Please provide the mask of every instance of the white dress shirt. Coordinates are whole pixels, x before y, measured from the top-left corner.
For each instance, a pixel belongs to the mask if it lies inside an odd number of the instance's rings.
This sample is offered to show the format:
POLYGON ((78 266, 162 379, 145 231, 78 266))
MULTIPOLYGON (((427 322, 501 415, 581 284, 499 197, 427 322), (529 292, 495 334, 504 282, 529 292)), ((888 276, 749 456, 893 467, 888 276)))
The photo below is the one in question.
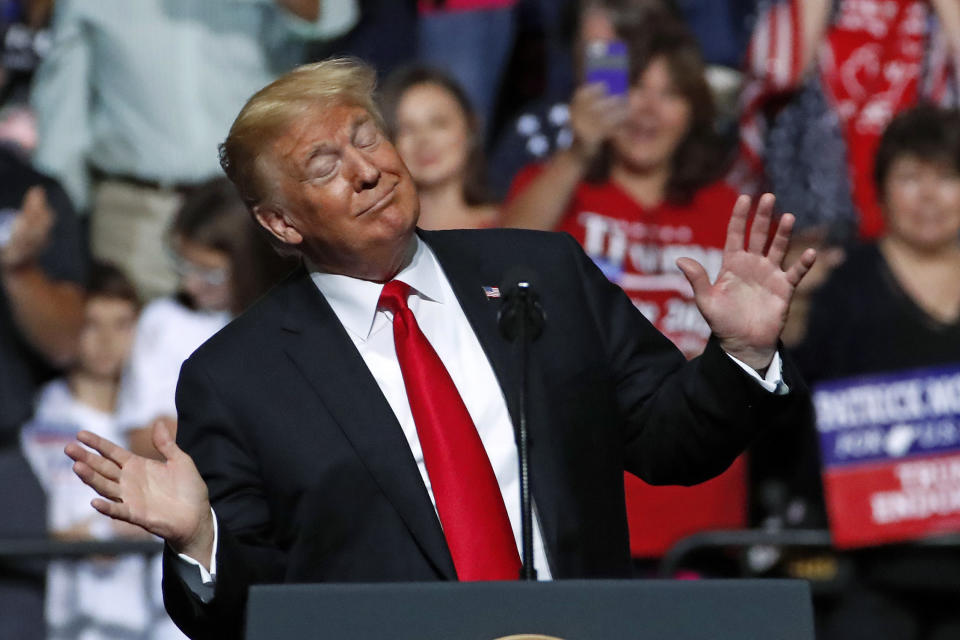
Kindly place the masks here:
MULTIPOLYGON (((518 457, 513 428, 501 387, 479 342, 432 250, 417 237, 417 247, 411 262, 395 278, 411 286, 408 304, 420 327, 447 369, 473 420, 496 476, 519 550, 521 546, 521 524, 518 457)), ((402 429, 432 501, 433 494, 394 346, 391 311, 377 307, 384 284, 312 270, 309 275, 347 331, 392 409, 402 429)), ((787 393, 786 385, 782 383, 780 356, 776 354, 763 380, 752 368, 731 356, 733 360, 770 392, 787 393)), ((550 580, 552 576, 545 551, 541 528, 535 512, 533 538, 534 565, 540 580, 550 580)), ((181 554, 182 560, 199 567, 204 586, 211 585, 216 573, 215 561, 217 538, 216 532, 209 573, 195 560, 181 554)))
MULTIPOLYGON (((396 277, 411 287, 408 304, 420 327, 448 371, 477 429, 497 479, 519 551, 521 547, 521 525, 518 456, 513 427, 504 396, 493 369, 434 254, 426 244, 417 239, 417 248, 412 260, 396 277)), ((311 277, 347 331, 391 407, 402 429, 434 506, 435 502, 394 345, 392 312, 377 307, 383 284, 313 270, 311 277)), ((535 518, 533 536, 534 563, 539 578, 547 580, 551 577, 539 524, 535 518)))

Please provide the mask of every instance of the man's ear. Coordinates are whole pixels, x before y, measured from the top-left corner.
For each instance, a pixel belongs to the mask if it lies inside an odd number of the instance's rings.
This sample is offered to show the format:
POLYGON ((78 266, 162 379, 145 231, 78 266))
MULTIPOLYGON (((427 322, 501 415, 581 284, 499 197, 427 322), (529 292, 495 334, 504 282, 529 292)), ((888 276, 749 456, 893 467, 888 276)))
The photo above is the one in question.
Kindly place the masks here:
POLYGON ((293 222, 283 209, 275 205, 269 204, 259 204, 254 206, 253 213, 258 223, 279 240, 285 244, 298 245, 303 241, 303 237, 297 229, 293 226, 293 222))

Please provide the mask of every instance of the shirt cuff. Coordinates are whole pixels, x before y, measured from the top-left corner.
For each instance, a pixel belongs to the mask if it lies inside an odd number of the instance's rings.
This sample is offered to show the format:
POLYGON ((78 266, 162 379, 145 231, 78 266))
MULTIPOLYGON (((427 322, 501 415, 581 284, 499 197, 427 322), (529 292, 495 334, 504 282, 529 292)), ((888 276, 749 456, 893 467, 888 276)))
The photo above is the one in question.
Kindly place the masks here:
POLYGON ((778 350, 774 355, 764 377, 762 379, 757 371, 745 363, 730 354, 725 354, 738 365, 764 389, 776 395, 786 395, 789 391, 789 386, 783 381, 782 372, 782 360, 778 350))
MULTIPOLYGON (((214 540, 211 555, 209 562, 210 570, 208 571, 200 562, 185 554, 178 554, 178 558, 185 564, 199 569, 199 575, 201 579, 201 584, 207 586, 212 586, 215 584, 216 572, 216 556, 218 545, 218 528, 217 519, 214 511, 211 505, 211 514, 213 518, 214 540)), ((193 586, 193 581, 187 581, 188 586, 193 586)), ((198 592, 194 595, 201 595, 198 592)))

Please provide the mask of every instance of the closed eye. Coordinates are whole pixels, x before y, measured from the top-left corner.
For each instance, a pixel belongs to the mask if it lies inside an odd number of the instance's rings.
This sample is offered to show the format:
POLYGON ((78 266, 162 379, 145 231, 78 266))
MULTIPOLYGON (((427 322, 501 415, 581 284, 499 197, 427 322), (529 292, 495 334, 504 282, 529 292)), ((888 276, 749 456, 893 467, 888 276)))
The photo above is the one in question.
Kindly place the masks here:
POLYGON ((368 149, 374 147, 380 142, 381 138, 379 128, 373 122, 368 120, 358 127, 354 136, 354 145, 360 148, 368 149))
POLYGON ((308 167, 307 174, 307 180, 319 179, 323 179, 331 176, 335 173, 339 163, 339 159, 337 155, 333 154, 323 154, 313 159, 308 167))

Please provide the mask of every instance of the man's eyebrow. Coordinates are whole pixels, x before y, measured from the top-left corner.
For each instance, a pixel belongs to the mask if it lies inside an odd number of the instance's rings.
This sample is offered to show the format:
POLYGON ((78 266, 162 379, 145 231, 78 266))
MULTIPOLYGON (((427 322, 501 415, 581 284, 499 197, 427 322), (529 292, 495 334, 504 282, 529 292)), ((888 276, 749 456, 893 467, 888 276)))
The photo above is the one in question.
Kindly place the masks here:
MULTIPOLYGON (((336 146, 327 142, 321 142, 313 147, 306 156, 306 161, 308 162, 318 156, 330 153, 336 153, 336 146)), ((360 127, 367 123, 372 121, 372 117, 368 114, 363 114, 356 117, 350 124, 350 138, 352 139, 356 134, 360 127)))

